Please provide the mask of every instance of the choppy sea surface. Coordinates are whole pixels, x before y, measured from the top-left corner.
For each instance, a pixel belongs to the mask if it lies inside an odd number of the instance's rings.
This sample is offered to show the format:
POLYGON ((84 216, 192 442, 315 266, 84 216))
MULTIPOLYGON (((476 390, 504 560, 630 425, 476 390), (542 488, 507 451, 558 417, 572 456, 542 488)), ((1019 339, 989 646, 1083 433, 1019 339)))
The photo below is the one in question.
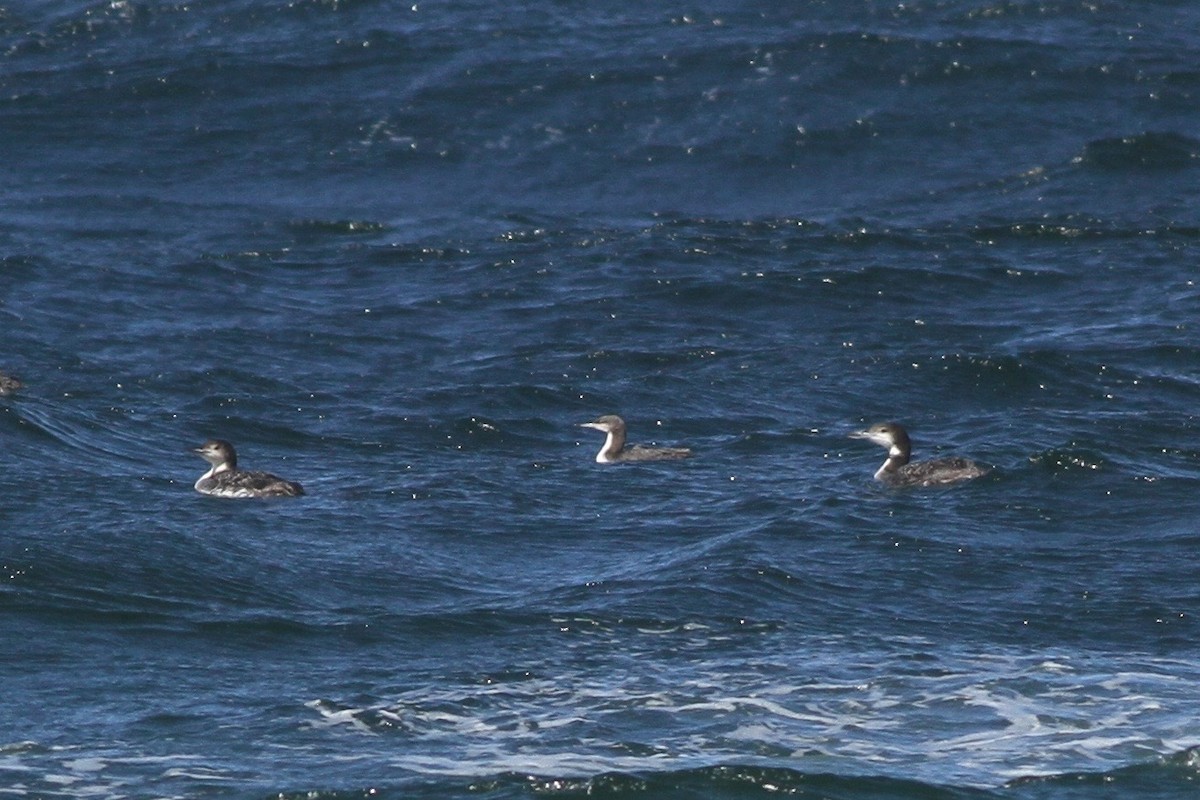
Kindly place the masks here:
POLYGON ((0 368, 26 385, 0 401, 0 798, 757 798, 1044 800, 1196 798, 1200 771, 1200 6, 1189 2, 965 0, 653 3, 328 0, 0 1, 0 368), (954 453, 995 465, 987 477, 947 489, 886 490, 871 479, 885 451, 848 434, 883 419, 907 424, 920 457, 954 453), (235 442, 243 464, 304 483, 302 499, 214 500, 191 488, 206 465, 189 450, 212 436, 235 442), (603 436, 578 424, 610 412, 625 417, 633 441, 691 446, 688 461, 607 467, 593 461, 603 436))

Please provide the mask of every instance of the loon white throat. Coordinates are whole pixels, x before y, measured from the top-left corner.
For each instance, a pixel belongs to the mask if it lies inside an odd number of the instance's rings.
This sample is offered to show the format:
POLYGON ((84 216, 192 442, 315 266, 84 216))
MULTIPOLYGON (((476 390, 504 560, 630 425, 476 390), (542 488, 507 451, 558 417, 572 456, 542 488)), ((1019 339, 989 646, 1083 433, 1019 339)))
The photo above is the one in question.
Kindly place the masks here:
POLYGON ((949 484, 980 477, 988 473, 990 468, 961 457, 953 457, 910 463, 912 446, 908 434, 900 424, 892 422, 874 424, 869 429, 851 434, 852 438, 866 439, 888 449, 888 458, 874 474, 875 479, 892 486, 925 486, 949 484))
POLYGON ((626 423, 617 415, 604 415, 591 422, 581 424, 581 426, 595 429, 605 432, 607 436, 605 443, 598 453, 595 460, 599 463, 617 463, 639 461, 666 460, 686 458, 692 454, 689 448, 661 447, 653 447, 638 445, 626 446, 626 423))
POLYGON ((206 442, 194 451, 211 464, 211 468, 196 481, 194 488, 200 493, 216 497, 237 498, 290 497, 303 495, 304 491, 300 484, 285 480, 267 472, 238 470, 236 452, 231 444, 225 440, 213 439, 206 442))

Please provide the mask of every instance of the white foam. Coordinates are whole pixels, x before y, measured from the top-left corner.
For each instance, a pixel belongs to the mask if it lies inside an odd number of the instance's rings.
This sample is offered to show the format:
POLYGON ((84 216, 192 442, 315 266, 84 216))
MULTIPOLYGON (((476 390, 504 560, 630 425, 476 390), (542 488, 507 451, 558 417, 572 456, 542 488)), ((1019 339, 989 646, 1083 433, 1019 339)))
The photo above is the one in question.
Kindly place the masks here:
POLYGON ((940 783, 992 786, 1022 775, 1111 768, 1193 746, 1194 695, 1188 688, 1200 680, 1200 664, 1142 659, 1135 668, 1102 675, 1093 667, 1112 664, 1110 655, 1093 663, 1065 655, 987 653, 929 657, 916 671, 906 654, 858 664, 833 651, 805 663, 805 681, 796 681, 797 669, 783 660, 767 660, 734 671, 725 661, 697 662, 688 669, 647 669, 626 673, 561 672, 554 678, 416 688, 376 708, 343 708, 321 701, 311 703, 320 724, 375 736, 400 732, 408 743, 393 764, 416 773, 470 775, 504 772, 571 775, 660 768, 664 760, 679 768, 727 762, 772 763, 801 770, 815 757, 813 768, 828 770, 828 758, 872 765, 879 772, 940 783))

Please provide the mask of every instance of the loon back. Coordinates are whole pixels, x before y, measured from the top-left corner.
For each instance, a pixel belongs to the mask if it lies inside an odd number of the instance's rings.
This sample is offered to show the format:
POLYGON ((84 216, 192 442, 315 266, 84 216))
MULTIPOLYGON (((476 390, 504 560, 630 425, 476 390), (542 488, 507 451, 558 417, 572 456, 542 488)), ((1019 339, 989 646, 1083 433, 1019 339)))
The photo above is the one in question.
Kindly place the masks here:
POLYGON ((613 461, 648 461, 680 459, 690 457, 692 452, 689 448, 677 447, 655 447, 640 445, 633 445, 620 452, 613 461))
POLYGON ((879 480, 893 486, 929 486, 950 484, 985 476, 991 469, 963 457, 949 457, 939 459, 909 463, 889 472, 881 470, 881 474, 877 476, 879 480))
POLYGON ((216 473, 207 473, 196 482, 195 489, 201 493, 219 497, 236 498, 275 497, 292 497, 304 495, 304 490, 300 484, 282 479, 270 473, 259 471, 230 470, 216 473))

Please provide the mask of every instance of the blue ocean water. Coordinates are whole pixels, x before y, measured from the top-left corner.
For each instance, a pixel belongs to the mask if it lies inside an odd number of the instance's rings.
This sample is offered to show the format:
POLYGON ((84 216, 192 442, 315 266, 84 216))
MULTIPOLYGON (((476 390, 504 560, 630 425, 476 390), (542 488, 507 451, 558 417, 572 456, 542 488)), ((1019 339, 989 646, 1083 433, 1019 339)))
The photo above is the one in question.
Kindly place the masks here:
POLYGON ((638 797, 1040 800, 1194 797, 1200 774, 1200 569, 1199 133, 1200 8, 1185 2, 717 2, 690 4, 213 0, 204 3, 44 0, 0 7, 0 368, 26 385, 0 402, 0 622, 0 795, 7 797, 638 797), (885 418, 908 425, 920 456, 961 453, 997 467, 988 477, 955 488, 891 491, 871 480, 884 451, 848 434, 885 418), (244 464, 304 483, 305 498, 271 502, 215 500, 191 489, 206 465, 189 450, 212 436, 234 441, 244 464), (633 440, 692 446, 688 461, 608 467, 593 462, 602 436, 578 425, 606 412, 626 417, 633 440))

